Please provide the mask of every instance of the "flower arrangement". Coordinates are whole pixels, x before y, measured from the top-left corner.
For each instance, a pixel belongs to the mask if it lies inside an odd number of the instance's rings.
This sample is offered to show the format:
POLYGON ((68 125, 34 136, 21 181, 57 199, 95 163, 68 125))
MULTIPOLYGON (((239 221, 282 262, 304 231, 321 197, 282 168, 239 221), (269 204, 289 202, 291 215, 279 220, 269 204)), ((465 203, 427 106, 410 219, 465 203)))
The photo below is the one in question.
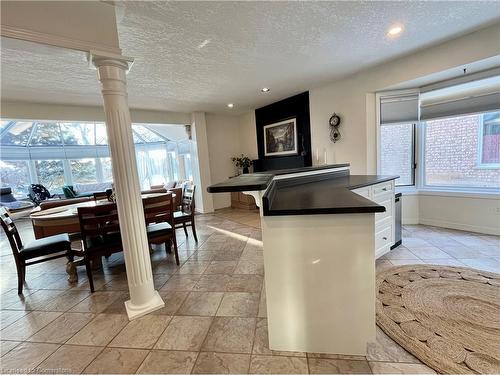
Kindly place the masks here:
POLYGON ((248 169, 252 164, 252 160, 246 156, 245 157, 242 153, 240 157, 232 157, 231 159, 237 168, 241 168, 243 171, 243 173, 248 173, 248 169))

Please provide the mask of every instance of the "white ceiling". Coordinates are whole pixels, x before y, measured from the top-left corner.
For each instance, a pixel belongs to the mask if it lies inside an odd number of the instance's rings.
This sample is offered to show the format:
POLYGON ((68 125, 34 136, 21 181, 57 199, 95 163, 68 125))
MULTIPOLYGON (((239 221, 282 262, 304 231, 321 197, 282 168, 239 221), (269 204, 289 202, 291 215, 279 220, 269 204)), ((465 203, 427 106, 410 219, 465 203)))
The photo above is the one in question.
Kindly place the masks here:
MULTIPOLYGON (((128 77, 130 106, 136 108, 177 111, 201 111, 235 113, 261 106, 371 66, 500 21, 500 2, 462 1, 413 1, 379 2, 345 1, 323 2, 144 2, 116 2, 120 44, 124 54, 135 58, 135 63, 128 77), (387 28, 396 23, 404 24, 405 31, 399 38, 391 39, 386 36, 387 28), (271 93, 260 93, 260 87, 271 87, 271 93), (226 103, 235 103, 235 108, 231 110, 226 107, 226 103)), ((11 100, 89 105, 101 105, 99 87, 94 71, 89 69, 81 53, 43 48, 20 48, 2 40, 2 98, 11 100)))

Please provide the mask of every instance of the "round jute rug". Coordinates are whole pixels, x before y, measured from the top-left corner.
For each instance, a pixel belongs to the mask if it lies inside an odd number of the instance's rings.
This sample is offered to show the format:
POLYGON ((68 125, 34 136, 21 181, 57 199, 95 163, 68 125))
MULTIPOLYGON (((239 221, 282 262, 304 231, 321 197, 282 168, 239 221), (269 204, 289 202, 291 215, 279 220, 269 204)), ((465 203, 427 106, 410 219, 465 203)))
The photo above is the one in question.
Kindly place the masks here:
POLYGON ((381 329, 400 345, 430 367, 441 373, 500 373, 500 275, 466 268, 431 265, 409 265, 387 269, 377 274, 377 298, 376 303, 377 323, 381 329))

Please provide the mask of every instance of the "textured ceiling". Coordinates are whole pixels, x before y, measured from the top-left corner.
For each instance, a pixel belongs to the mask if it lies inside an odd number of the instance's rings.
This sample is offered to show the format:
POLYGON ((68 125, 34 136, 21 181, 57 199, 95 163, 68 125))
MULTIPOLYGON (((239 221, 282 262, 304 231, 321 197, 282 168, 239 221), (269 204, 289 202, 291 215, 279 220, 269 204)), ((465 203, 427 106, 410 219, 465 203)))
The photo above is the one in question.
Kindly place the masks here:
MULTIPOLYGON (((500 1, 433 2, 408 1, 388 2, 163 2, 131 2, 117 2, 117 15, 120 43, 123 53, 136 59, 128 78, 130 106, 136 108, 181 111, 202 111, 236 113, 265 104, 382 62, 468 32, 500 20, 500 1), (404 24, 405 31, 399 38, 391 39, 386 37, 387 28, 396 23, 404 24), (260 88, 265 86, 272 88, 269 94, 260 93, 260 88), (236 105, 232 110, 225 107, 230 102, 236 105)), ((62 51, 55 53, 42 50, 25 48, 20 50, 3 42, 2 49, 2 95, 4 99, 29 101, 92 105, 101 103, 95 72, 89 69, 82 55, 75 52, 62 51)))

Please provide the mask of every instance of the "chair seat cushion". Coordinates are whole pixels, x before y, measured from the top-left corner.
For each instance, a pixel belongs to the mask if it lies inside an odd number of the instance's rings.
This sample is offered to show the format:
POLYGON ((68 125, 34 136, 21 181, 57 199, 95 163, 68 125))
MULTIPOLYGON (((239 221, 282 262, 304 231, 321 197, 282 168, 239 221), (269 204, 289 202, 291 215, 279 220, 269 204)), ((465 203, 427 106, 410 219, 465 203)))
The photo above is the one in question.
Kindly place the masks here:
POLYGON ((71 249, 71 243, 68 234, 65 233, 52 236, 46 237, 42 239, 35 240, 27 244, 20 250, 20 254, 26 259, 28 259, 40 256, 47 255, 71 249))
POLYGON ((166 222, 162 222, 162 223, 151 224, 147 226, 147 236, 150 238, 158 236, 167 235, 171 233, 172 233, 172 226, 166 222))
POLYGON ((187 219, 191 217, 191 213, 187 212, 179 211, 175 211, 174 214, 174 219, 187 219))

